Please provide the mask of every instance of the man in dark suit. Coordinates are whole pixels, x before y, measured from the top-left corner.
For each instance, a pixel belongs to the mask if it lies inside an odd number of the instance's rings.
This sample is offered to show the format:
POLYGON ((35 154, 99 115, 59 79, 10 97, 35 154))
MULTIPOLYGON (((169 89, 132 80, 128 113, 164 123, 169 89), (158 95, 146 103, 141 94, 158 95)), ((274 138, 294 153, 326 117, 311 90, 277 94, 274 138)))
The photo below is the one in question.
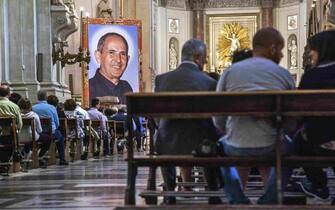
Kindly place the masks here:
MULTIPOLYGON (((191 39, 185 43, 182 49, 182 61, 177 69, 157 76, 155 80, 155 92, 197 91, 214 91, 216 87, 216 81, 203 72, 203 68, 206 63, 206 46, 202 41, 195 39, 191 39)), ((158 126, 155 138, 155 148, 157 153, 161 155, 189 155, 204 139, 217 140, 216 132, 211 120, 197 120, 193 119, 189 120, 181 119, 174 120, 166 119, 159 119, 158 126)), ((175 187, 176 171, 175 167, 162 167, 162 173, 165 185, 165 190, 174 190, 175 187)), ((167 204, 175 204, 175 197, 169 197, 164 199, 167 204)), ((210 184, 213 179, 210 179, 208 184, 211 190, 215 190, 214 184, 210 184)), ((211 198, 210 203, 218 202, 219 198, 215 201, 211 198)))

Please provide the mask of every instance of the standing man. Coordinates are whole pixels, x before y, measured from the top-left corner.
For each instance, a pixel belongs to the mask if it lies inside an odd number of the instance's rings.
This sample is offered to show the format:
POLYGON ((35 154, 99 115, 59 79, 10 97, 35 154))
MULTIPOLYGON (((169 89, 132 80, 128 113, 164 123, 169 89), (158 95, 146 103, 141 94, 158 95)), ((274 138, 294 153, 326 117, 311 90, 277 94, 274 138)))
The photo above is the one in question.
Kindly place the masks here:
MULTIPOLYGON (((247 92, 267 90, 286 90, 295 89, 295 84, 289 72, 278 65, 283 56, 282 51, 284 44, 284 40, 280 32, 273 28, 263 28, 257 32, 253 38, 253 57, 247 59, 234 64, 222 74, 217 87, 217 92, 247 92)), ((275 156, 276 129, 270 119, 266 118, 260 118, 234 116, 228 117, 226 123, 224 117, 214 117, 215 124, 220 131, 225 131, 225 135, 219 140, 223 143, 225 154, 229 156, 254 156, 271 157, 275 156)), ((235 168, 231 167, 224 167, 224 173, 225 185, 224 190, 231 204, 249 204, 250 200, 244 195, 239 178, 233 176, 235 168)), ((270 204, 277 203, 275 177, 275 173, 272 169, 265 193, 258 201, 259 204, 270 204)), ((242 181, 242 185, 245 185, 250 169, 250 167, 238 167, 238 173, 242 181)), ((259 171, 265 183, 268 179, 270 168, 259 167, 259 171)))
POLYGON ((97 70, 94 77, 89 80, 90 98, 91 100, 98 97, 107 96, 114 96, 118 97, 121 104, 126 104, 126 99, 124 95, 127 92, 133 92, 132 88, 128 82, 120 79, 125 71, 127 67, 130 56, 128 54, 128 44, 125 38, 121 35, 117 33, 107 33, 100 38, 95 53, 95 57, 100 66, 97 70))
MULTIPOLYGON (((182 62, 176 70, 157 76, 155 80, 155 92, 167 92, 190 91, 214 91, 216 86, 216 81, 203 72, 203 68, 206 63, 206 46, 201 40, 193 39, 189 39, 184 45, 182 49, 182 62)), ((176 119, 172 120, 168 119, 159 119, 155 142, 155 148, 157 153, 161 155, 190 155, 194 149, 206 139, 217 141, 216 131, 210 119, 198 120, 193 119, 189 120, 184 120, 176 119)), ((175 167, 161 167, 164 181, 164 186, 165 190, 174 190, 176 183, 176 171, 175 167)), ((216 186, 212 183, 214 179, 207 179, 208 185, 210 190, 216 190, 216 186)), ((168 204, 175 204, 175 197, 167 197, 164 201, 168 204)), ((212 198, 208 201, 211 203, 220 203, 220 198, 212 198)))

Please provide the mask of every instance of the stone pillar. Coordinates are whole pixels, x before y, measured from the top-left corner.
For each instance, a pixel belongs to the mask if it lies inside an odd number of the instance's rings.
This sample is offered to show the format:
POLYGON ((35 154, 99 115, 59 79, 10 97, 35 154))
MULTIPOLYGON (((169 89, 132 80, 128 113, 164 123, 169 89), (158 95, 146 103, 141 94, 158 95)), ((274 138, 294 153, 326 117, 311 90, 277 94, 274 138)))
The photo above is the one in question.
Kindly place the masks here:
POLYGON ((5 83, 11 86, 12 91, 19 93, 24 97, 28 97, 34 99, 34 97, 38 88, 38 83, 36 79, 36 18, 35 14, 36 14, 35 0, 28 0, 24 1, 16 0, 7 1, 3 3, 6 7, 6 12, 4 12, 4 16, 6 16, 5 26, 7 33, 4 34, 6 46, 4 46, 5 50, 4 56, 5 56, 5 76, 5 83))
POLYGON ((4 48, 5 50, 4 41, 4 31, 8 31, 5 29, 4 22, 4 18, 5 14, 4 3, 6 1, 0 1, 0 11, 3 11, 0 14, 0 84, 1 86, 3 76, 5 71, 5 59, 4 48))
POLYGON ((42 54, 42 65, 43 63, 42 72, 42 76, 41 87, 49 86, 58 85, 56 81, 56 74, 53 68, 52 67, 52 49, 51 26, 51 16, 50 11, 51 9, 50 0, 40 0, 36 2, 37 6, 37 11, 39 11, 37 14, 37 21, 41 27, 38 27, 37 32, 38 36, 37 51, 42 54))
POLYGON ((262 28, 265 27, 272 27, 273 25, 273 9, 274 5, 273 4, 273 0, 262 0, 261 2, 261 6, 262 24, 262 28))
POLYGON ((193 21, 194 19, 193 26, 193 37, 202 40, 204 40, 204 15, 205 1, 203 0, 193 0, 195 1, 191 2, 191 8, 193 11, 193 21))

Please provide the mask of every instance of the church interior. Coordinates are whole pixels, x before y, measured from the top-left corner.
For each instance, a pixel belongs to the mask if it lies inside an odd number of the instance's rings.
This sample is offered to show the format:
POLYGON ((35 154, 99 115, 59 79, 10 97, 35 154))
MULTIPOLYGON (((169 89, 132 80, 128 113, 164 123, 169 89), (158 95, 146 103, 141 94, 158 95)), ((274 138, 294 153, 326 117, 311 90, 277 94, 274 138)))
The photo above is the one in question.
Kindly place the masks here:
MULTIPOLYGON (((216 74, 220 84, 236 64, 232 57, 236 52, 256 50, 254 38, 262 28, 271 28, 280 33, 283 44, 280 50, 282 55, 278 65, 285 70, 292 81, 292 89, 298 88, 302 82, 303 76, 311 63, 309 43, 310 38, 322 32, 335 30, 335 0, 0 0, 0 93, 10 90, 9 100, 18 105, 8 108, 7 95, 0 95, 0 153, 7 151, 6 122, 10 125, 11 158, 4 162, 0 157, 0 209, 187 209, 334 209, 335 200, 327 200, 328 204, 317 206, 301 191, 295 190, 296 186, 290 182, 293 196, 288 199, 282 198, 278 192, 279 205, 266 206, 254 205, 265 190, 260 173, 251 171, 247 176, 248 184, 244 187, 245 193, 250 199, 249 205, 232 205, 224 189, 227 182, 223 182, 217 191, 211 192, 207 186, 203 167, 181 163, 177 169, 177 184, 172 194, 163 194, 166 182, 157 163, 151 165, 144 160, 142 164, 133 160, 135 155, 154 156, 155 130, 160 128, 152 118, 142 117, 141 113, 156 116, 178 115, 179 111, 197 109, 191 93, 185 93, 185 99, 179 99, 178 91, 194 91, 180 87, 159 85, 159 75, 171 75, 183 65, 199 65, 196 61, 185 61, 185 46, 190 39, 205 44, 205 54, 200 68, 205 74, 216 74), (41 154, 46 141, 36 140, 34 118, 22 117, 21 122, 15 116, 7 113, 15 112, 15 106, 24 115, 23 108, 28 103, 28 111, 39 114, 41 131, 51 139, 43 160, 41 154), (55 96, 57 121, 55 133, 53 118, 46 118, 42 113, 49 102, 49 96, 55 96), (23 129, 28 126, 31 143, 25 144, 20 133, 19 123, 23 129), (160 103, 155 101, 155 93, 167 90, 173 95, 158 94, 157 99, 163 99, 160 103), (78 110, 83 110, 83 118, 70 118, 78 110), (112 117, 120 113, 124 117, 120 121, 112 117), (64 140, 58 140, 58 130, 64 140), (220 198, 220 203, 215 200, 206 198, 220 198), (132 113, 141 117, 129 117, 132 113), (180 107, 181 101, 188 105, 180 107), (125 92, 134 92, 129 97, 125 92), (191 181, 184 182, 188 175, 191 181), (76 128, 81 121, 81 129, 76 128), (32 150, 27 152, 28 144, 32 150), (17 94, 19 98, 13 102, 17 94), (66 114, 60 116, 60 111, 66 114), (73 105, 73 109, 66 110, 73 105)), ((335 196, 335 174, 330 167, 326 171, 328 175, 329 196, 335 196)), ((294 169, 291 179, 298 180, 305 178, 304 169, 294 169)), ((334 116, 334 111, 330 105, 321 116, 334 116)), ((198 103, 214 107, 208 99, 198 103)), ((170 165, 165 161, 162 170, 170 165)), ((193 89, 197 91, 207 91, 210 89, 193 89)), ((244 107, 242 101, 236 109, 244 107)), ((223 176, 222 167, 217 171, 223 176)), ((262 106, 262 102, 256 101, 256 105, 262 106)), ((177 81, 189 82, 181 78, 177 81)), ((186 113, 184 117, 193 113, 186 113)), ((334 158, 330 162, 334 165, 334 158)))

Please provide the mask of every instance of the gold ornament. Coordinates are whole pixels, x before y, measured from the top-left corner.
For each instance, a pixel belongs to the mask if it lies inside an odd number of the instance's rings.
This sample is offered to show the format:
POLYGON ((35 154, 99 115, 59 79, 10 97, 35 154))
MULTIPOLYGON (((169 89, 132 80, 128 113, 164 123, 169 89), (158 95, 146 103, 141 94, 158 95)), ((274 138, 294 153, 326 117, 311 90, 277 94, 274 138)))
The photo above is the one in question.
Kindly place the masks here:
POLYGON ((226 67, 230 65, 231 63, 233 53, 237 50, 249 48, 251 48, 250 40, 248 32, 248 28, 245 28, 238 23, 232 23, 230 24, 224 24, 220 31, 217 49, 218 55, 218 63, 219 63, 223 64, 225 68, 226 67))

